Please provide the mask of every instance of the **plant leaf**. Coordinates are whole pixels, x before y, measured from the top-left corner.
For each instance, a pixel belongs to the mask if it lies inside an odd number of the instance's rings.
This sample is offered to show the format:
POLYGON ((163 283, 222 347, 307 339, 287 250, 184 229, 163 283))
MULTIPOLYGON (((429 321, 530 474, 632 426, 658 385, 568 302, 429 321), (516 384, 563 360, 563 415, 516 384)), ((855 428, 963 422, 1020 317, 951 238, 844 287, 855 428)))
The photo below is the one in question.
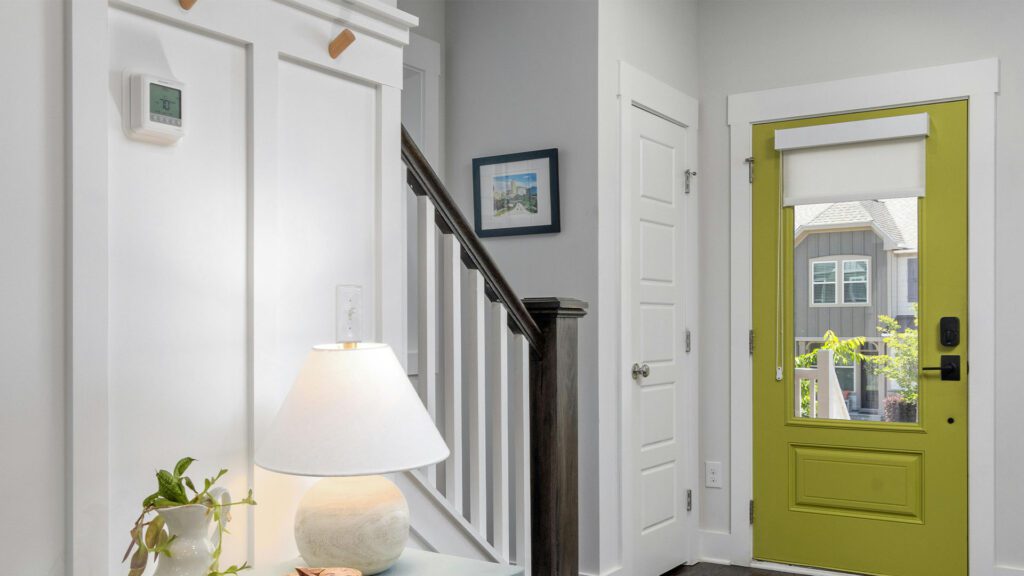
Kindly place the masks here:
POLYGON ((137 520, 130 532, 131 541, 123 557, 122 562, 123 563, 128 559, 132 552, 134 547, 139 543, 139 536, 144 515, 142 515, 137 520))
POLYGON ((182 504, 186 504, 188 499, 180 480, 164 469, 157 472, 159 488, 159 495, 168 500, 182 504))
POLYGON ((181 477, 191 464, 196 461, 194 458, 189 457, 185 457, 178 461, 174 469, 174 476, 181 477))
POLYGON ((172 501, 162 497, 158 497, 153 504, 153 507, 157 509, 179 506, 182 503, 172 501))
POLYGON ((154 492, 148 496, 144 499, 142 505, 144 509, 152 506, 154 500, 159 496, 159 492, 154 492))
POLYGON ((185 477, 182 479, 184 483, 193 493, 198 495, 198 491, 195 487, 192 480, 188 477, 185 477))
POLYGON ((136 544, 135 536, 133 535, 129 545, 123 557, 122 562, 123 564, 128 559, 132 552, 136 544))
POLYGON ((152 549, 156 547, 160 540, 160 536, 164 530, 165 521, 161 516, 157 516, 148 526, 145 536, 145 543, 147 548, 152 549))
POLYGON ((147 551, 140 546, 135 552, 131 560, 130 568, 133 572, 135 570, 144 571, 146 567, 148 558, 147 551))

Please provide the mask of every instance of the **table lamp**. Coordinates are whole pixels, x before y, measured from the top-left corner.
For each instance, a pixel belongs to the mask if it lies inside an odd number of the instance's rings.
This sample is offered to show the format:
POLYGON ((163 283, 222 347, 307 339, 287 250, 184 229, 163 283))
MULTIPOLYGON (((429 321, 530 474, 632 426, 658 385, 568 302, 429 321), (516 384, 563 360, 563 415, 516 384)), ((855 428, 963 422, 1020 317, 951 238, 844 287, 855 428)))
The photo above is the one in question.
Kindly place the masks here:
POLYGON ((256 455, 256 463, 267 470, 294 475, 322 477, 302 498, 295 516, 295 536, 298 549, 307 564, 314 567, 349 567, 370 575, 386 571, 401 555, 408 537, 409 513, 407 502, 396 484, 379 474, 415 469, 444 460, 450 452, 391 348, 387 344, 347 342, 313 347, 256 455))

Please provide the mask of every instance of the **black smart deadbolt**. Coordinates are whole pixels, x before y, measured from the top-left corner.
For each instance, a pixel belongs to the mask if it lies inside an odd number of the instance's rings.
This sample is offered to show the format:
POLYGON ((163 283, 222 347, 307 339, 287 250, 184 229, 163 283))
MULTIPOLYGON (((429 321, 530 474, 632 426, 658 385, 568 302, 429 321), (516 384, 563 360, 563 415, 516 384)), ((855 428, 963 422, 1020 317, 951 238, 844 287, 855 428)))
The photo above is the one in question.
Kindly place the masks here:
POLYGON ((960 341, 960 323, 958 317, 942 317, 940 320, 940 342, 943 347, 954 347, 958 345, 960 341))

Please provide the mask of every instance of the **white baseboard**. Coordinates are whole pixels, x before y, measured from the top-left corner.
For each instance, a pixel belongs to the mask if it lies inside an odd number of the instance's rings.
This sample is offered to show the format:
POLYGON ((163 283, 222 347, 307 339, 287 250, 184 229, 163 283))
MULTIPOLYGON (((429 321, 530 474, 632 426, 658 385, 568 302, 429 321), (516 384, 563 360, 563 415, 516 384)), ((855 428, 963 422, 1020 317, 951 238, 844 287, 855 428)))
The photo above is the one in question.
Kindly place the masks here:
POLYGON ((622 576, 623 570, 621 566, 619 566, 597 574, 585 572, 580 571, 580 576, 622 576))
POLYGON ((852 573, 824 570, 771 562, 752 561, 749 566, 760 570, 782 572, 793 574, 811 576, 852 576, 852 573))
POLYGON ((700 561, 715 564, 748 566, 749 558, 744 559, 738 558, 736 550, 737 540, 731 533, 717 530, 699 530, 699 537, 700 546, 698 556, 700 561))

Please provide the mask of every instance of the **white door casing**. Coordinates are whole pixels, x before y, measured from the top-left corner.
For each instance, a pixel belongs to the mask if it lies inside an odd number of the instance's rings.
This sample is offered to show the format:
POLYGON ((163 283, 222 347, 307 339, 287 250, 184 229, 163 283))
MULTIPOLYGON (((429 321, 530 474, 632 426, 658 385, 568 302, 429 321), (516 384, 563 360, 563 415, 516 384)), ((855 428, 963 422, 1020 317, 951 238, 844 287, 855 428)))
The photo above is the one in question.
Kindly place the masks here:
POLYGON ((688 555, 684 518, 686 514, 685 471, 687 466, 680 404, 686 384, 683 373, 685 328, 685 293, 681 282, 684 222, 684 173, 687 165, 686 129, 634 106, 633 111, 633 184, 629 192, 632 203, 630 228, 632 257, 631 282, 632 350, 636 365, 642 366, 643 374, 633 372, 633 404, 635 501, 638 506, 634 524, 638 539, 637 574, 655 576, 686 562, 688 555))
MULTIPOLYGON (((401 122, 438 174, 443 180, 443 149, 441 132, 442 112, 442 88, 441 84, 442 66, 441 46, 438 42, 410 32, 408 45, 403 48, 403 88, 401 98, 401 122)), ((418 279, 417 274, 418 262, 416 238, 417 220, 416 197, 410 190, 405 190, 407 230, 412 231, 407 243, 408 311, 408 355, 407 372, 411 375, 418 375, 418 279)), ((404 170, 402 180, 404 186, 404 170)))

